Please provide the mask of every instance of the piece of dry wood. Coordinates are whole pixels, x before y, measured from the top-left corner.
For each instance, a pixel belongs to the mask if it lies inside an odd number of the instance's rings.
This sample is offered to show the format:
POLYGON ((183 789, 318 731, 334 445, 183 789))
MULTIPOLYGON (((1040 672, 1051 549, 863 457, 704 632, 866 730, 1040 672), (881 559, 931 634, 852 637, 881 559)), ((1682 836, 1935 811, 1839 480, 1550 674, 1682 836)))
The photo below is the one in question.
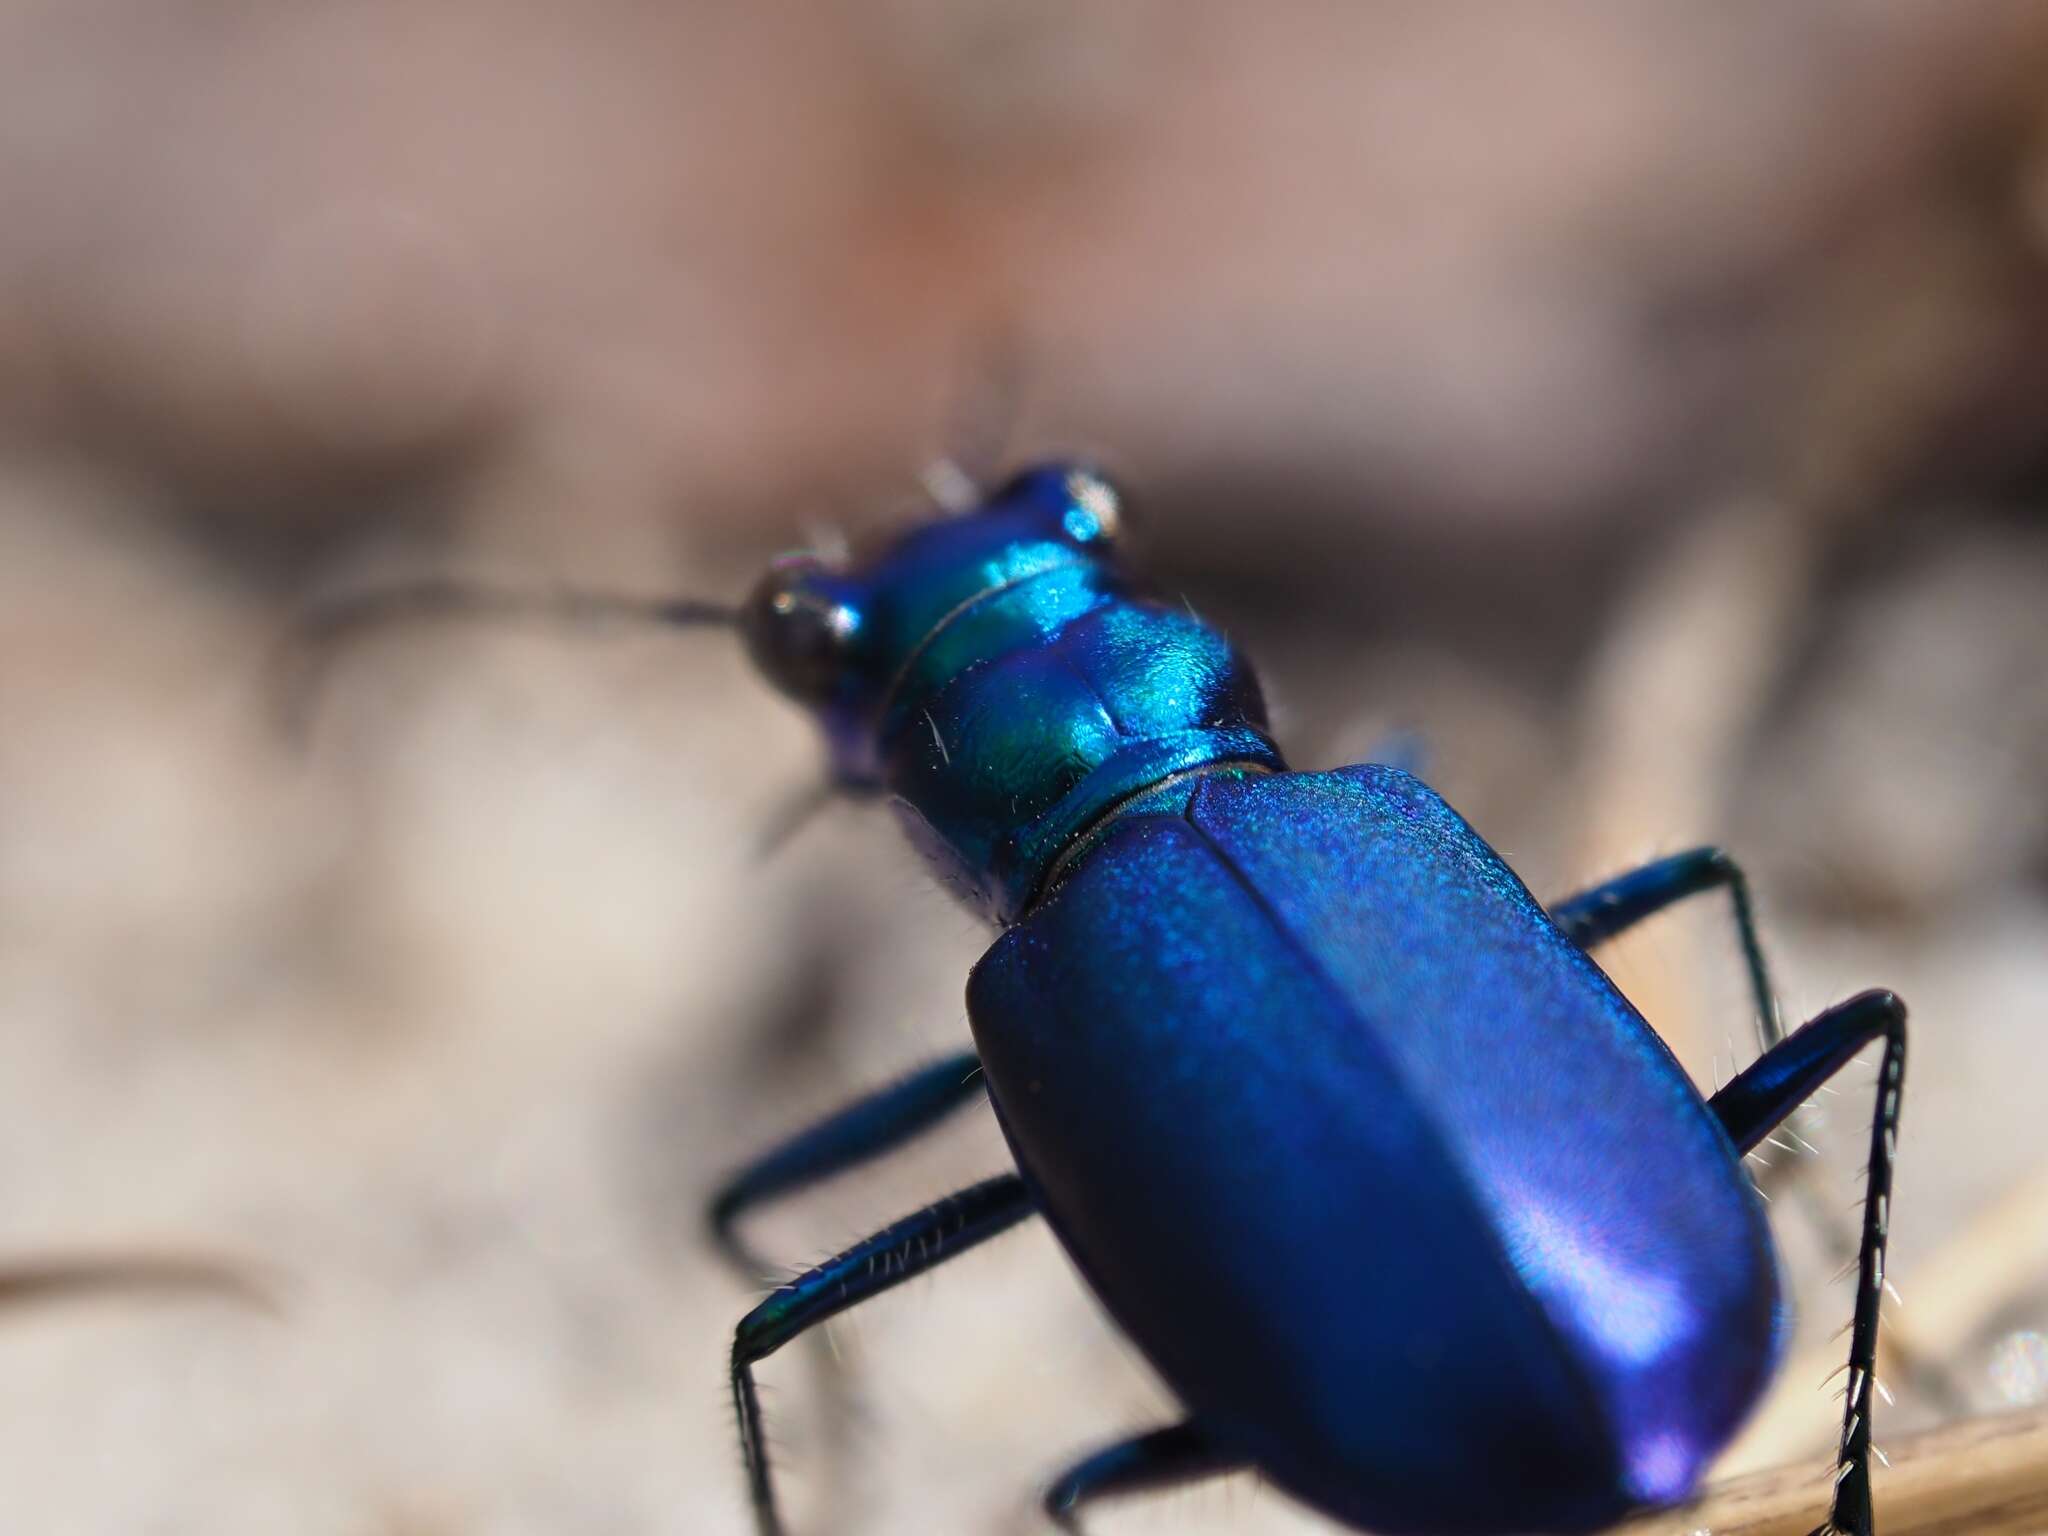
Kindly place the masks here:
MULTIPOLYGON (((1887 1311, 1880 1336, 1879 1381, 1892 1375, 1887 1341, 1905 1341, 1922 1361, 1982 1361, 1984 1324, 2043 1289, 2048 1270, 2048 1166, 2021 1181, 1914 1268, 1909 1300, 1898 1312, 1887 1311)), ((1818 1342, 1791 1358, 1779 1375, 1795 1389, 1774 1391, 1717 1465, 1726 1472, 1744 1473, 1774 1465, 1808 1450, 1823 1454, 1840 1430, 1839 1398, 1827 1386, 1844 1359, 1843 1344, 1839 1339, 1818 1342)))
POLYGON ((274 1281, 253 1266, 205 1255, 166 1251, 125 1253, 73 1254, 16 1259, 0 1262, 0 1310, 103 1295, 143 1294, 212 1296, 276 1315, 283 1310, 274 1281))
MULTIPOLYGON (((1888 1448, 1891 1466, 1877 1468, 1873 1488, 1883 1536, 2044 1536, 2048 1531, 2048 1407, 1948 1425, 1888 1448)), ((1824 1461, 1806 1461, 1729 1481, 1694 1504, 1630 1522, 1615 1536, 1806 1536, 1824 1523, 1830 1491, 1829 1470, 1824 1461)))

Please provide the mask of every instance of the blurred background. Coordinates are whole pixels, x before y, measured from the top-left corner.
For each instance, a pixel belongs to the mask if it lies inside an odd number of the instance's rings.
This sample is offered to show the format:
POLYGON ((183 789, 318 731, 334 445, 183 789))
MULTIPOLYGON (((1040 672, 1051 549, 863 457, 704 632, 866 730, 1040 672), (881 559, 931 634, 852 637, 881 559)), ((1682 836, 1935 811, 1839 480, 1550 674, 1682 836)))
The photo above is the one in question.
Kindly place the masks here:
MULTIPOLYGON (((1905 1300, 1886 1436, 2048 1395, 2048 525, 2048 5, 2025 2, 1217 6, 908 0, 770 7, 363 0, 347 6, 13 0, 0 40, 0 1262, 115 1250, 221 1255, 275 1290, 276 1317, 194 1296, 13 1308, 0 1317, 0 1479, 10 1528, 48 1533, 738 1533, 747 1529, 722 1373, 732 1324, 757 1294, 709 1256, 698 1211, 720 1171, 807 1119, 965 1039, 962 980, 988 936, 930 884, 880 812, 842 808, 762 862, 759 834, 820 773, 816 744, 719 634, 538 622, 393 625, 333 655, 298 735, 280 725, 272 661, 310 598, 436 572, 523 586, 736 596, 770 553, 921 517, 920 466, 1088 452, 1130 486, 1150 568, 1259 659, 1295 762, 1327 767, 1418 731, 1435 781, 1542 893, 1563 894, 1658 852, 1723 841, 1752 871, 1788 1017, 1884 983, 1916 1017, 1891 1271, 1905 1300)), ((1081 1450, 1161 1418, 1161 1395, 1040 1230, 1030 1227, 864 1309, 761 1371, 798 1531, 1029 1532, 1035 1487, 1081 1450)), ((1724 905, 1697 901, 1611 951, 1613 971, 1708 1087, 1749 1058, 1751 1026, 1724 905)), ((1809 1460, 1823 1497, 1836 1407, 1821 1389, 1852 1294, 1799 1201, 1777 1200, 1802 1331, 1779 1390, 1725 1470, 1809 1460)), ((1005 1162, 983 1108, 912 1154, 763 1215, 753 1238, 794 1265, 1005 1162)), ((1325 1527, 1241 1478, 1108 1512, 1107 1531, 1296 1532, 1325 1527)), ((1819 1112, 1813 1203, 1847 1211, 1867 1129, 1867 1065, 1819 1112)))

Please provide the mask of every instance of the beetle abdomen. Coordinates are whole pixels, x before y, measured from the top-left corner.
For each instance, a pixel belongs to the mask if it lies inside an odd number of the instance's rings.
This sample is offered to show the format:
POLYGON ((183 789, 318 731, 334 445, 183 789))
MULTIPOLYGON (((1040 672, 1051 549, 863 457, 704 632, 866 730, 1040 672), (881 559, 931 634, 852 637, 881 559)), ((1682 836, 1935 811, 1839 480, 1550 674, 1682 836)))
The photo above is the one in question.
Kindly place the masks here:
POLYGON ((1634 1168, 1549 1106, 1583 1092, 1598 1135, 1608 1108, 1692 1092, 1639 1020, 1443 803, 1407 776, 1373 769, 1220 782, 1198 791, 1186 818, 1140 817, 1115 828, 1041 908, 995 945, 970 982, 970 1010, 999 1114, 1053 1224, 1111 1310, 1211 1432, 1308 1502, 1373 1530, 1444 1533, 1597 1530, 1630 1505, 1682 1494, 1762 1384, 1769 1350, 1743 1350, 1738 1334, 1772 1327, 1775 1290, 1752 1198, 1710 1121, 1634 1168), (1525 1043, 1521 1069, 1500 1066, 1513 1036, 1525 1043), (1659 1178, 1668 1200, 1647 1198, 1641 1177, 1659 1178))
POLYGON ((1779 1292, 1763 1210, 1723 1132, 1668 1049, 1585 954, 1561 933, 1491 847, 1427 786, 1400 770, 1372 765, 1256 786, 1209 785, 1189 816, 1245 881, 1268 898, 1280 924, 1336 982, 1393 1056, 1397 1070, 1453 1152, 1521 1275, 1592 1381, 1614 1426, 1631 1494, 1649 1504, 1681 1498, 1766 1384, 1778 1354, 1779 1292))

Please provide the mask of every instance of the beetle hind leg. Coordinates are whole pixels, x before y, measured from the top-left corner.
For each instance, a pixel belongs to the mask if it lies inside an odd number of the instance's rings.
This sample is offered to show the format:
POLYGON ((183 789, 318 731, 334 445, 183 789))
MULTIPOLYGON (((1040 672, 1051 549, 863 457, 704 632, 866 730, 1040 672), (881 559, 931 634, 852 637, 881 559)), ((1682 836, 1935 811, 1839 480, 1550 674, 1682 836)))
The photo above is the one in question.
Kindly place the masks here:
POLYGON ((1866 992, 1806 1023, 1716 1094, 1709 1104, 1738 1148, 1746 1153, 1867 1044, 1883 1039, 1858 1260, 1858 1282, 1850 1350, 1848 1383, 1834 1492, 1828 1521, 1813 1536, 1873 1536, 1874 1520, 1870 1482, 1871 1421, 1875 1392, 1874 1373, 1888 1234, 1891 1191, 1906 1050, 1906 1008, 1889 991, 1866 992))
POLYGON ((1560 902, 1551 909, 1552 919, 1582 948, 1590 949, 1688 897, 1718 890, 1726 891, 1751 990, 1759 1052, 1768 1052, 1785 1036, 1758 930, 1749 883, 1740 866, 1721 848, 1708 846, 1663 858, 1618 876, 1560 902))
POLYGON ((1087 1457, 1055 1478, 1043 1496, 1042 1509, 1055 1526, 1070 1536, 1081 1536, 1080 1507, 1101 1498, 1158 1489, 1238 1470, 1245 1463, 1217 1452, 1196 1424, 1184 1422, 1105 1447, 1087 1457))
POLYGON ((848 1105, 778 1145, 729 1176, 706 1204, 705 1223, 720 1252, 737 1272, 750 1277, 768 1272, 768 1265, 740 1240, 736 1229, 739 1217, 750 1209, 873 1160, 925 1132, 985 1094, 979 1059, 971 1050, 938 1059, 848 1105))
POLYGON ((1036 1209, 1022 1179, 1012 1174, 994 1177, 938 1201, 892 1225, 776 1290, 742 1319, 735 1332, 731 1358, 731 1387, 753 1511, 759 1536, 781 1536, 783 1528, 776 1508, 753 1366, 792 1339, 850 1307, 922 1273, 1011 1227, 1036 1209))
MULTIPOLYGON (((1551 917, 1578 946, 1589 950, 1687 897, 1724 890, 1748 974, 1760 1057, 1786 1039, 1759 934, 1749 883, 1742 869, 1725 851, 1711 845, 1667 857, 1623 874, 1554 905, 1551 917)), ((1757 1181, 1767 1194, 1775 1194, 1779 1183, 1788 1184, 1803 1213, 1836 1262, 1850 1260, 1858 1251, 1857 1235, 1812 1179, 1799 1176, 1812 1165, 1797 1160, 1766 1171, 1757 1181)), ((1920 1394, 1955 1414, 1964 1411, 1968 1395, 1953 1369, 1894 1338, 1891 1351, 1896 1365, 1920 1394)), ((1812 1128, 1794 1118, 1786 1130, 1797 1143, 1812 1128)))

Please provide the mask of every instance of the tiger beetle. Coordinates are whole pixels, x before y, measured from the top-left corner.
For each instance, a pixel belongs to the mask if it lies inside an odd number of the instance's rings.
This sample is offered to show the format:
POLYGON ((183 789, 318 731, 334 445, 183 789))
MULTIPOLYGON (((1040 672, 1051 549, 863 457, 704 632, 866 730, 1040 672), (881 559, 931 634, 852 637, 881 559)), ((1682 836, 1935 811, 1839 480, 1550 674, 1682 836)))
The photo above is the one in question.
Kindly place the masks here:
POLYGON ((1771 1381, 1788 1332, 1773 1243, 1743 1157, 1866 1046, 1882 1040, 1843 1422, 1826 1533, 1870 1536, 1873 1378, 1906 1039, 1904 1005, 1889 991, 1868 991, 1782 1032, 1741 869, 1716 847, 1666 857, 1546 908, 1446 801, 1408 772, 1382 764, 1295 773, 1271 738, 1256 676, 1218 630, 1147 594, 1117 558, 1119 494, 1091 469, 1055 463, 1027 470, 959 514, 915 526, 857 564, 780 560, 736 611, 688 601, 641 610, 674 623, 734 625, 759 671, 822 725, 836 787, 886 795, 938 876, 1001 931, 966 983, 973 1044, 830 1116, 739 1170, 710 1203, 711 1228, 736 1257, 735 1221, 752 1207, 878 1156, 986 1096, 1017 1166, 911 1214, 776 1289, 737 1324, 729 1372, 752 1509, 760 1536, 781 1533, 755 1378, 758 1363, 804 1332, 1037 1214, 1186 1411, 1182 1420, 1095 1451, 1052 1480, 1043 1508, 1066 1531, 1094 1500, 1251 1467, 1301 1503, 1357 1530, 1430 1536, 1589 1532, 1686 1499, 1771 1381), (1732 902, 1758 1021, 1760 1058, 1708 1098, 1590 956, 1592 948, 1684 898, 1718 890, 1732 902))

